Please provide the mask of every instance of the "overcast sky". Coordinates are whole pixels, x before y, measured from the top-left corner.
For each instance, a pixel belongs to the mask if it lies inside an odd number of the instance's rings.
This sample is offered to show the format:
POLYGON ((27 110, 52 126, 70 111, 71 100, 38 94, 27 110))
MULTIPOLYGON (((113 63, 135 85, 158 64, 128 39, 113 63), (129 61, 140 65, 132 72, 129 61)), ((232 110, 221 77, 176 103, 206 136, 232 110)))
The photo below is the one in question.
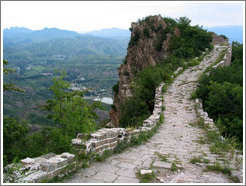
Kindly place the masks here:
POLYGON ((18 26, 19 27, 26 27, 35 30, 43 29, 45 27, 51 28, 54 27, 62 29, 77 31, 86 31, 99 30, 103 28, 109 28, 116 27, 124 29, 128 29, 132 22, 149 15, 153 15, 160 14, 167 17, 178 18, 182 16, 188 16, 192 21, 191 25, 202 25, 205 27, 232 25, 243 25, 244 21, 244 1, 238 2, 233 1, 229 2, 204 2, 200 1, 196 2, 174 1, 113 1, 69 1, 24 1, 20 2, 6 1, 1 1, 1 17, 2 29, 18 26))

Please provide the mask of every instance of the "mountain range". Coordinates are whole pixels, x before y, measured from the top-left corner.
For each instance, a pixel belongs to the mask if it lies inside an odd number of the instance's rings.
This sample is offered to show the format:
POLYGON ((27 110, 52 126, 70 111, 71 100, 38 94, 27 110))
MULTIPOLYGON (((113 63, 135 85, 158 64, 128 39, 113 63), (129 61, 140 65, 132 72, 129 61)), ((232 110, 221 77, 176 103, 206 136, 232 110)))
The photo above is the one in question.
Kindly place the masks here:
MULTIPOLYGON (((81 36, 85 37, 88 39, 90 37, 95 37, 115 39, 128 40, 129 42, 130 36, 130 31, 125 29, 120 29, 115 27, 113 28, 104 29, 91 31, 92 32, 87 32, 82 34, 74 31, 63 30, 56 28, 45 28, 41 30, 31 30, 27 28, 21 27, 12 27, 9 29, 4 29, 3 34, 3 41, 5 45, 12 44, 35 43, 41 42, 43 41, 47 41, 51 39, 59 39, 57 38, 64 39, 62 38, 70 39, 81 36)), ((204 28, 208 30, 208 31, 212 31, 218 34, 219 35, 226 35, 229 39, 230 42, 235 41, 239 41, 237 42, 243 43, 243 26, 219 26, 217 27, 204 28)))

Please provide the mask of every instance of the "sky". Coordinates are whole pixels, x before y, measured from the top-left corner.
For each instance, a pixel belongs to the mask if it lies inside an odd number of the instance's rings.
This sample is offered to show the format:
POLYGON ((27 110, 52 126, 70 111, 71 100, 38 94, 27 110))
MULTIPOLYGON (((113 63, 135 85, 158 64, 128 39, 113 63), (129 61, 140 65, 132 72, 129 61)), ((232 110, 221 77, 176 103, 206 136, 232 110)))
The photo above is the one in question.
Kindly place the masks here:
POLYGON ((51 28, 55 27, 60 29, 69 30, 80 32, 84 32, 89 31, 115 27, 123 29, 129 29, 131 22, 135 22, 140 18, 150 15, 155 15, 159 14, 166 17, 177 18, 185 16, 192 20, 191 25, 198 25, 206 27, 237 25, 243 25, 244 21, 244 1, 239 2, 231 1, 209 1, 211 2, 193 1, 190 2, 186 1, 1 1, 1 29, 13 27, 25 27, 34 30, 39 30, 46 27, 51 28))

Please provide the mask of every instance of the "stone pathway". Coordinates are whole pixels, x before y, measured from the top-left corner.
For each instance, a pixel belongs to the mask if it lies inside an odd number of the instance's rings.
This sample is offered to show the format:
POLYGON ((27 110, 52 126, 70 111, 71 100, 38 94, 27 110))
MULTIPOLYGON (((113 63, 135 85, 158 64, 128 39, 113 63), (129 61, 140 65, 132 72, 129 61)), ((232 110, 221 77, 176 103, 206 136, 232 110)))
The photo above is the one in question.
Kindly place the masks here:
POLYGON ((188 69, 178 76, 172 84, 168 87, 167 91, 164 95, 164 104, 166 109, 164 112, 165 121, 160 127, 157 133, 143 145, 128 148, 122 154, 115 154, 102 162, 95 162, 91 164, 89 168, 79 170, 75 175, 65 180, 66 183, 138 183, 139 181, 136 176, 136 174, 139 170, 146 169, 157 170, 157 178, 155 182, 172 183, 227 183, 230 181, 223 174, 211 172, 204 172, 205 164, 191 164, 190 160, 195 157, 202 157, 211 163, 218 161, 219 155, 211 154, 209 150, 209 144, 199 144, 198 140, 205 137, 205 131, 202 129, 192 125, 198 120, 194 108, 194 102, 189 99, 191 93, 196 89, 196 82, 199 76, 206 67, 213 63, 225 47, 221 46, 215 46, 214 50, 202 61, 200 65, 188 69), (177 165, 178 171, 171 171, 173 164, 177 165), (165 161, 161 161, 161 157, 165 159, 165 161))

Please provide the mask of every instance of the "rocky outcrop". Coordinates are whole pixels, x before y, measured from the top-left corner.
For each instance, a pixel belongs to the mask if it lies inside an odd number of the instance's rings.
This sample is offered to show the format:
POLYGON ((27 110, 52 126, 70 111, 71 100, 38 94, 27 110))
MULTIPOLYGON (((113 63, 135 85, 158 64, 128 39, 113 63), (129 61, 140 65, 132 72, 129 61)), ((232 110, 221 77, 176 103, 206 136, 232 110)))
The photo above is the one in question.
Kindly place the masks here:
MULTIPOLYGON (((137 72, 142 70, 147 67, 151 65, 153 66, 161 62, 166 58, 168 54, 167 49, 172 35, 169 33, 164 31, 168 26, 164 21, 164 19, 160 16, 150 16, 141 21, 131 23, 131 39, 127 51, 127 55, 124 61, 124 64, 121 65, 118 71, 120 79, 118 85, 118 90, 114 96, 114 105, 110 112, 111 123, 109 124, 113 127, 118 127, 121 113, 120 105, 128 98, 133 95, 135 89, 131 89, 131 84, 137 72), (163 30, 164 34, 165 38, 163 38, 163 30), (158 45, 160 47, 157 49, 158 45)), ((174 30, 174 35, 179 36, 180 32, 177 27, 174 30)))
POLYGON ((228 39, 223 38, 225 37, 219 36, 215 33, 212 33, 212 42, 214 45, 219 44, 228 44, 228 39))

